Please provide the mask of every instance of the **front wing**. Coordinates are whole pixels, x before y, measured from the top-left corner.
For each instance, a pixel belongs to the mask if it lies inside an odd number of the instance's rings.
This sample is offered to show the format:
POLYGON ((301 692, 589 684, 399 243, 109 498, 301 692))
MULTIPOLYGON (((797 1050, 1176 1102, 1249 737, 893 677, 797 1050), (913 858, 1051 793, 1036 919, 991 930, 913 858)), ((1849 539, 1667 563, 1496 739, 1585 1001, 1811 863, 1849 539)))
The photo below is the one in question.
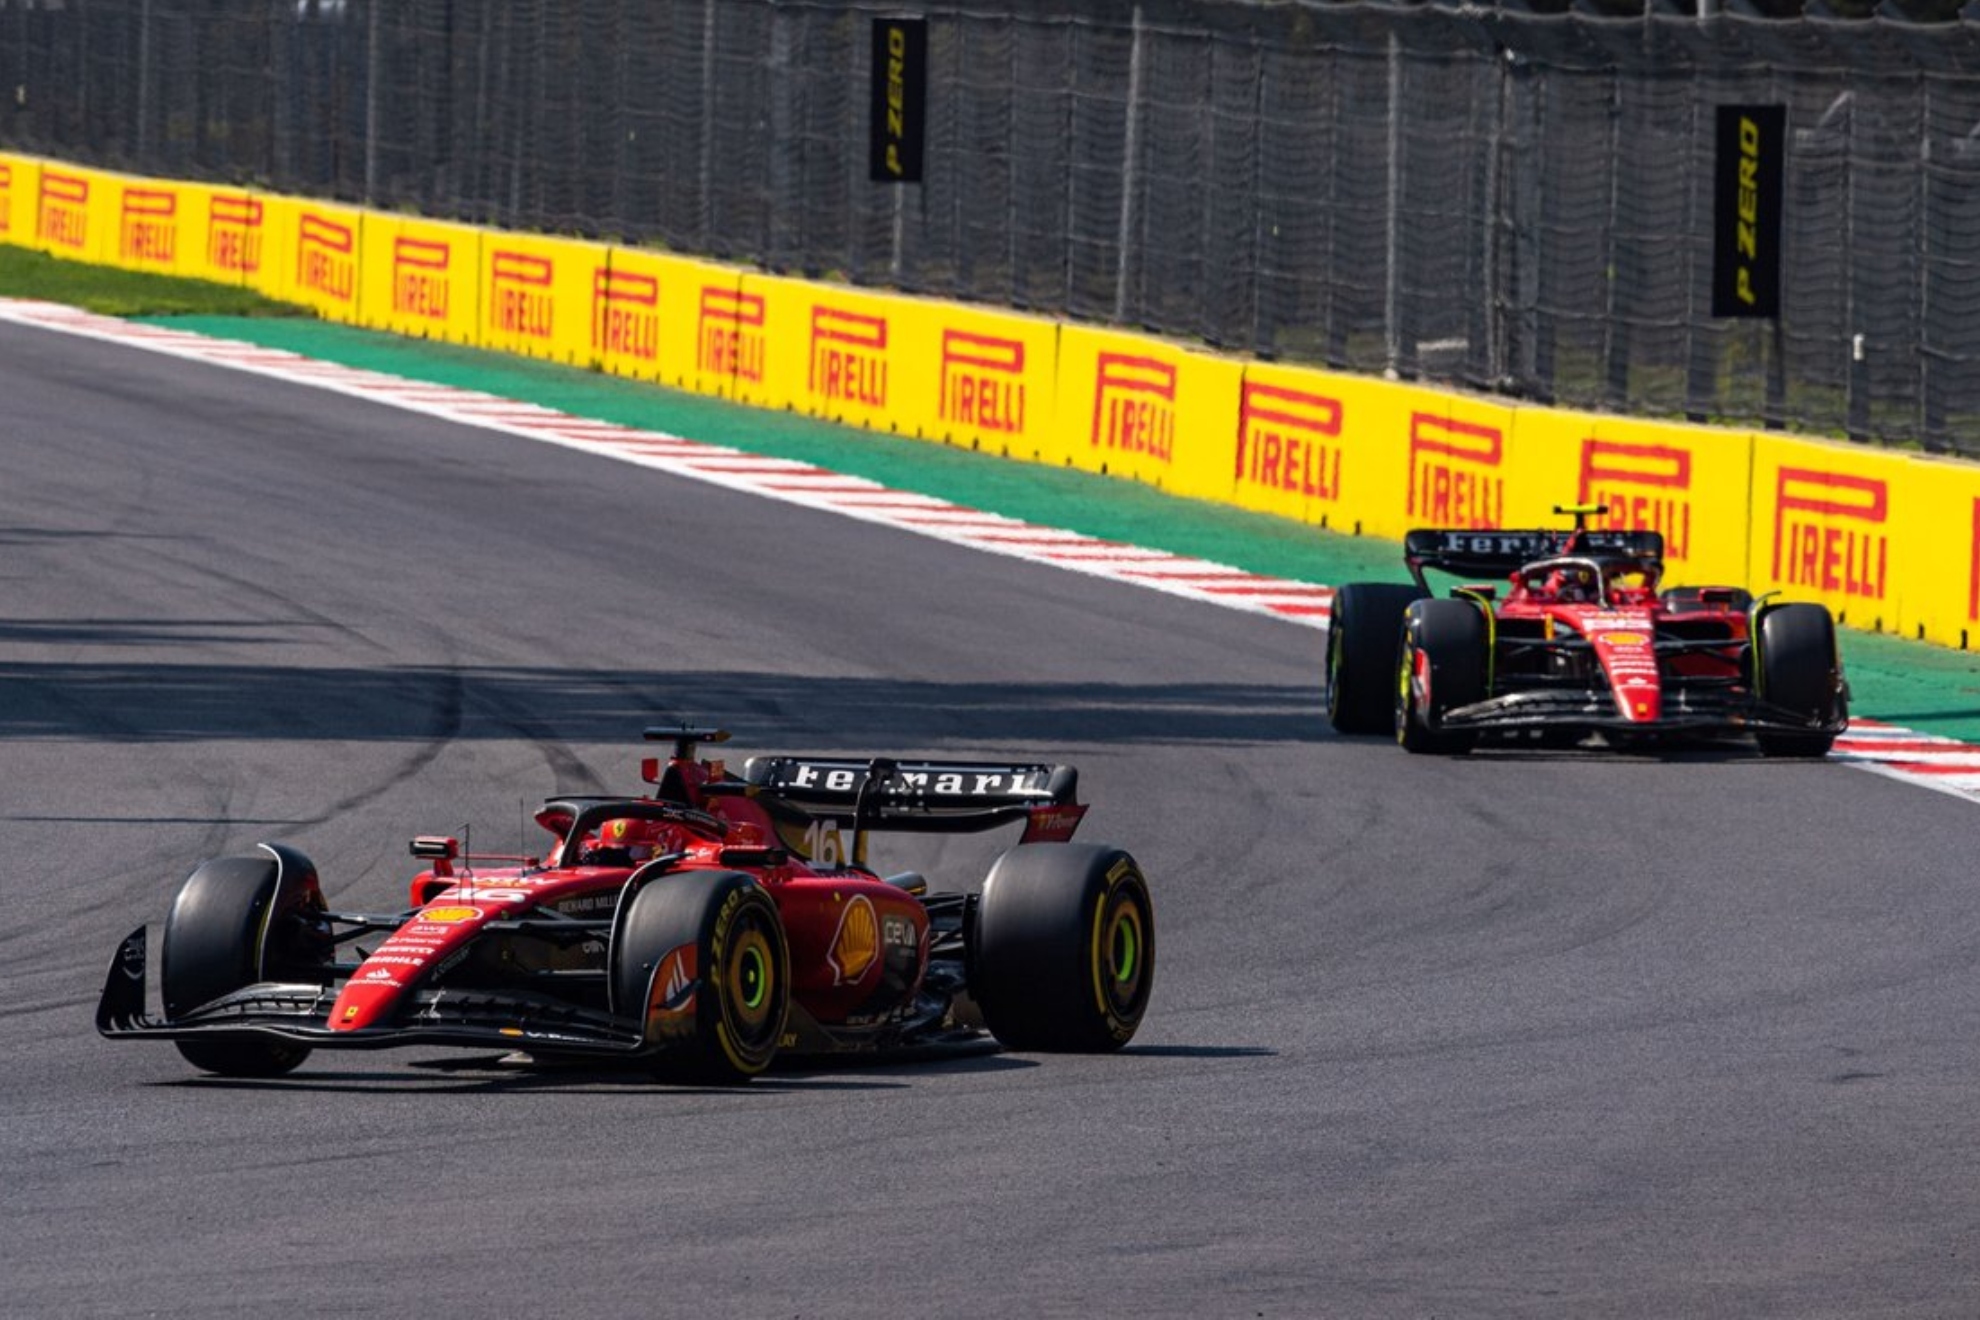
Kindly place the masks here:
POLYGON ((1811 722, 1804 714, 1741 694, 1715 688, 1665 688, 1659 719, 1635 721, 1623 715, 1609 691, 1578 684, 1527 688, 1442 712, 1440 729, 1486 732, 1565 728, 1645 734, 1747 734, 1757 732, 1841 733, 1847 726, 1846 716, 1811 722))
MULTIPOLYGON (((151 1018, 146 1009, 147 931, 141 926, 123 940, 109 970, 96 1013, 96 1028, 105 1038, 169 1040, 249 1035, 279 1038, 317 1048, 362 1050, 422 1046, 486 1048, 634 1061, 663 1053, 671 1042, 644 1040, 637 1022, 524 990, 414 990, 408 1009, 392 1024, 356 1030, 333 1030, 328 1020, 338 992, 335 984, 264 982, 251 984, 171 1020, 151 1018)), ((918 1004, 895 1020, 851 1029, 820 1024, 795 1001, 790 1006, 789 1036, 779 1054, 797 1057, 863 1054, 897 1058, 909 1052, 979 1046, 988 1038, 979 1027, 950 1024, 950 1002, 963 983, 959 970, 945 976, 931 970, 931 985, 918 1004)))
POLYGON ((656 1053, 666 1046, 646 1043, 636 1023, 554 998, 517 991, 439 989, 413 992, 408 1009, 391 1025, 348 1031, 332 1030, 328 1019, 337 991, 327 984, 266 982, 251 984, 169 1021, 146 1015, 146 932, 142 926, 124 939, 109 971, 96 1014, 97 1030, 110 1038, 194 1039, 200 1037, 254 1035, 276 1037, 320 1048, 373 1049, 420 1045, 491 1047, 627 1058, 656 1053))

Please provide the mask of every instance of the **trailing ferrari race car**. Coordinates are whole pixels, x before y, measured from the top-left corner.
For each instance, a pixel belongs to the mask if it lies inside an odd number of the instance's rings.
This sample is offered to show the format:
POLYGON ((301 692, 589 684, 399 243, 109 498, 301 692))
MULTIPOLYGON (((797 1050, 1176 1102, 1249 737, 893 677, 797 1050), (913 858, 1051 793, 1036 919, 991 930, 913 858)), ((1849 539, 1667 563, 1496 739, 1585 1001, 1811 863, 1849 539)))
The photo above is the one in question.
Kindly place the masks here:
POLYGON ((1598 733, 1614 745, 1664 738, 1751 734, 1765 756, 1824 756, 1847 725, 1847 691, 1831 615, 1824 605, 1760 599, 1737 587, 1663 587, 1663 536, 1648 530, 1590 530, 1586 518, 1608 512, 1603 505, 1556 507, 1575 518, 1573 530, 1410 530, 1403 551, 1414 584, 1360 583, 1340 587, 1333 602, 1327 652, 1327 711, 1334 729, 1349 733, 1390 732, 1411 752, 1465 753, 1485 739, 1561 741, 1598 733), (1428 569, 1458 577, 1463 584, 1436 598, 1425 576, 1428 569))
POLYGON ((535 814, 551 837, 543 857, 471 855, 453 837, 416 837, 410 851, 429 865, 412 878, 407 909, 388 916, 329 911, 310 859, 281 843, 200 864, 182 885, 164 923, 159 973, 164 1017, 147 1016, 146 929, 128 935, 114 958, 96 1016, 99 1031, 114 1039, 170 1039, 195 1067, 227 1076, 275 1076, 299 1067, 314 1049, 413 1046, 501 1047, 540 1062, 626 1059, 668 1080, 739 1083, 780 1057, 872 1053, 993 1037, 1009 1049, 1096 1052, 1118 1049, 1136 1033, 1153 987, 1155 936, 1149 888, 1135 859, 1119 848, 1069 842, 1084 813, 1070 766, 781 756, 750 758, 739 777, 697 749, 728 738, 719 729, 648 729, 673 755, 643 761, 647 797, 555 797, 535 814), (975 831, 1022 823, 1023 839, 996 859, 978 893, 933 891, 917 873, 882 875, 865 863, 870 833, 975 831))

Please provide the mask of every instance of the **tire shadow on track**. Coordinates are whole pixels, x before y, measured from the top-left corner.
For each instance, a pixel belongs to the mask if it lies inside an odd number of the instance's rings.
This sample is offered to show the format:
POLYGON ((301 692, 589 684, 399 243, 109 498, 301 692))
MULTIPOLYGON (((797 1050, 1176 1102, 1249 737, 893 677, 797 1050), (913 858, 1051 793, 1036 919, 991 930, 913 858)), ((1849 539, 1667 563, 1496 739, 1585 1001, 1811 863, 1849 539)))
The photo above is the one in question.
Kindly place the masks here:
MULTIPOLYGON (((190 1076, 143 1084, 152 1088, 334 1094, 468 1094, 479 1095, 647 1091, 661 1095, 795 1095, 904 1090, 921 1078, 1027 1072, 1046 1064, 1036 1057, 1007 1055, 988 1040, 962 1049, 943 1049, 937 1058, 912 1054, 782 1062, 746 1085, 734 1087, 684 1085, 659 1081, 640 1069, 574 1065, 513 1065, 496 1056, 414 1060, 393 1071, 346 1071, 294 1074, 280 1078, 254 1079, 190 1076)), ((1201 1059, 1276 1057, 1278 1051, 1260 1047, 1148 1045, 1126 1047, 1107 1057, 1120 1060, 1201 1059)))
POLYGON ((943 682, 729 671, 389 666, 373 669, 266 666, 13 662, 0 665, 0 686, 13 694, 0 709, 0 739, 61 737, 112 742, 191 742, 217 740, 400 742, 428 739, 436 702, 453 701, 465 712, 452 738, 512 740, 518 712, 570 742, 621 742, 646 724, 678 719, 727 723, 759 748, 818 737, 818 730, 859 729, 863 744, 922 743, 931 737, 978 742, 1308 742, 1320 731, 1318 693, 1302 686, 1216 682, 1156 683, 943 682))

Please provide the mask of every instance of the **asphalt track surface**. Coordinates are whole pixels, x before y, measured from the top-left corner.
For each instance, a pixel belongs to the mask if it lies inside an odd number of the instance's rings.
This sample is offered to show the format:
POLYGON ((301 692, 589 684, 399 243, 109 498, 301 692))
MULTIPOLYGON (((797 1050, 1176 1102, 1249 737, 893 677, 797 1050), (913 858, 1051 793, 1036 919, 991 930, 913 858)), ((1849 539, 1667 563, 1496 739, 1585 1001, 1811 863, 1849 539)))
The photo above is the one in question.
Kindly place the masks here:
MULTIPOLYGON (((0 878, 0 1314, 29 1316, 416 1315, 1970 1316, 1980 1311, 1980 1048, 1980 903, 1973 803, 1843 768, 1700 750, 1659 757, 1524 752, 1431 760, 1331 734, 1318 713, 1312 631, 985 555, 547 447, 119 348, 1 327, 0 779, 9 863, 0 878), (1126 1052, 1095 1058, 994 1054, 908 1065, 782 1071, 738 1091, 664 1088, 627 1075, 440 1068, 445 1051, 327 1056, 274 1083, 200 1079, 167 1046, 102 1042, 89 1017, 115 942, 141 919, 156 923, 192 862, 280 838, 316 858, 333 905, 386 910, 402 901, 410 835, 474 824, 477 840, 512 838, 522 802, 630 786, 640 726, 682 717, 734 728, 737 749, 1051 757, 1081 766, 1089 837, 1130 847, 1152 877, 1161 937, 1155 1005, 1126 1052)), ((973 882, 996 843, 913 839, 890 855, 943 881, 973 882)))

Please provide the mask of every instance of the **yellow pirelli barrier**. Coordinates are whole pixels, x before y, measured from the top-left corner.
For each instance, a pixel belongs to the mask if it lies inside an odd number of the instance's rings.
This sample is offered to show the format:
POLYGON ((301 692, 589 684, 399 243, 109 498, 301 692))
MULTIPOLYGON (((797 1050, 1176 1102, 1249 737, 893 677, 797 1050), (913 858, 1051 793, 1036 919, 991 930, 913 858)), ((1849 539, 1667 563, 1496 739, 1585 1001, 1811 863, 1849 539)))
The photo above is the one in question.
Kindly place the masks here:
POLYGON ((1268 365, 1247 366, 1241 381, 1236 433, 1227 490, 1219 497, 1239 507, 1325 527, 1353 518, 1347 500, 1349 490, 1366 480, 1380 460, 1369 445, 1352 443, 1346 422, 1350 407, 1342 383, 1326 373, 1268 365))
POLYGON ((40 164, 32 158, 0 154, 0 242, 21 246, 34 246, 34 223, 33 200, 38 192, 40 164))
POLYGON ((1042 318, 942 303, 919 304, 919 369, 927 373, 933 388, 921 394, 926 411, 910 419, 914 435, 1021 460, 1041 461, 1057 427, 1056 392, 1060 328, 1057 323, 1042 318))
POLYGON ((728 394, 730 381, 715 368, 703 371, 701 325, 708 302, 707 291, 715 288, 733 295, 741 277, 737 271, 694 260, 617 247, 606 250, 605 260, 590 269, 589 333, 594 363, 602 370, 626 377, 709 394, 728 394))
POLYGON ((110 223, 110 214, 104 204, 107 188, 105 176, 100 172, 46 161, 36 173, 30 245, 52 255, 87 262, 103 263, 103 235, 110 223))
POLYGON ((809 287, 805 281, 744 273, 727 324, 732 364, 729 398, 753 406, 786 410, 798 408, 810 365, 806 357, 811 335, 809 287))
POLYGON ((1901 455, 1761 433, 1752 437, 1753 469, 1748 583, 1757 591, 1774 591, 1827 604, 1842 621, 1870 630, 1902 630, 1902 582, 1928 576, 1937 567, 1920 554, 1921 539, 1900 532, 1923 525, 1914 501, 1919 487, 1903 479, 1912 461, 1901 455))
POLYGON ((467 344, 479 342, 482 232, 472 227, 374 214, 366 220, 367 259, 363 264, 359 316, 362 325, 410 336, 467 344))
POLYGON ((746 272, 735 272, 729 281, 700 281, 694 325, 696 367, 684 385, 720 397, 743 401, 764 387, 769 368, 769 299, 746 272))
POLYGON ((366 256, 362 241, 366 214, 357 208, 315 201, 269 197, 265 219, 270 240, 256 288, 266 296, 307 306, 326 318, 349 323, 361 322, 359 264, 366 256))
POLYGON ((202 191, 197 185, 155 181, 107 173, 98 177, 103 203, 97 214, 109 222, 98 259, 114 266, 165 275, 206 277, 198 237, 197 195, 202 191))
POLYGON ((267 203, 261 196, 247 191, 224 189, 201 189, 195 201, 200 220, 198 265, 205 273, 197 277, 256 288, 264 277, 264 262, 268 252, 267 203))
POLYGON ((1508 504, 1508 489, 1517 466, 1512 407, 1477 399, 1449 396, 1418 387, 1412 391, 1406 433, 1392 437, 1405 466, 1406 484, 1400 522, 1387 523, 1400 531, 1410 527, 1492 528, 1516 523, 1508 504))
POLYGON ((1980 644, 1980 466, 1950 460, 1913 457, 1899 481, 1898 501, 1916 520, 1897 534, 1905 547, 1910 575, 1896 580, 1901 588, 1899 626, 1906 636, 1966 649, 1980 644))
POLYGON ((1767 433, 1637 420, 1524 405, 1317 369, 1238 361, 1138 333, 1059 323, 1047 318, 755 273, 692 258, 591 242, 514 234, 242 189, 133 177, 15 153, 0 153, 0 242, 98 264, 240 284, 338 321, 587 367, 697 393, 1114 477, 1340 532, 1399 539, 1412 527, 1560 526, 1556 504, 1605 504, 1596 526, 1661 532, 1671 584, 1732 583, 1826 604, 1848 624, 1964 647, 1980 644, 1980 465, 1767 433))
POLYGON ((1244 369, 1243 363, 1194 352, 1149 337, 1082 326, 1063 326, 1059 338, 1056 443, 1045 446, 1039 458, 1089 471, 1134 479, 1174 494, 1200 498, 1227 498, 1236 457, 1237 415, 1244 369))
POLYGON ((592 360, 589 317, 592 270, 604 259, 602 246, 574 241, 490 232, 481 243, 478 344, 485 348, 570 364, 587 365, 592 360))
POLYGON ((1750 506, 1750 437, 1744 432, 1625 419, 1537 407, 1520 407, 1513 421, 1520 452, 1520 474, 1509 514, 1514 522, 1534 526, 1566 526, 1551 509, 1569 503, 1606 505, 1608 514, 1590 520, 1590 526, 1619 530, 1655 530, 1664 536, 1668 584, 1739 584, 1748 581, 1747 511, 1750 506))
POLYGON ((931 411, 932 383, 907 368, 909 309, 884 296, 796 280, 764 281, 771 309, 769 347, 772 369, 766 381, 769 405, 785 407, 820 418, 887 431, 896 415, 931 411))

